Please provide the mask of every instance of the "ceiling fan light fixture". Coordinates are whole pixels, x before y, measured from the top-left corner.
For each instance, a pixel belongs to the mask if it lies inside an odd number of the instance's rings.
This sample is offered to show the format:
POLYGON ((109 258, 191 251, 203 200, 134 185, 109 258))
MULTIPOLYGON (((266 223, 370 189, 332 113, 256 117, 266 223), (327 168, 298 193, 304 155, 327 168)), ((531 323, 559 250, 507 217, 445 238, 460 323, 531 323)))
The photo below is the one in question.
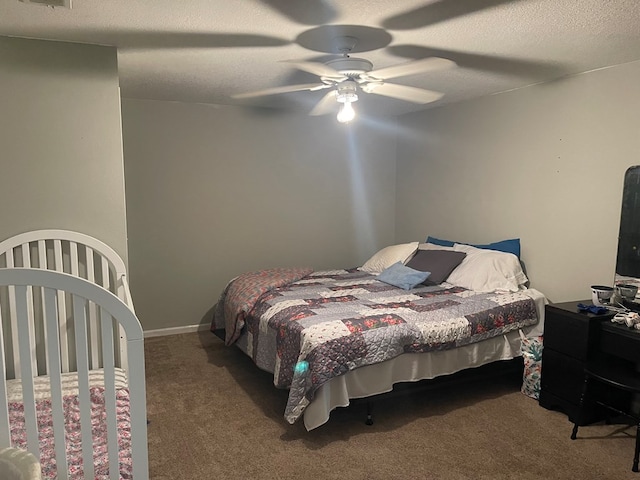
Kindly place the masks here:
POLYGON ((355 102, 359 99, 358 98, 357 94, 353 93, 338 93, 336 96, 337 102, 346 104, 347 103, 351 103, 355 102))
POLYGON ((337 117, 338 122, 343 123, 348 123, 355 118, 355 112, 352 103, 358 101, 357 90, 357 84, 353 81, 346 81, 338 84, 336 91, 336 101, 341 104, 337 117))
POLYGON ((337 117, 338 122, 343 123, 348 123, 352 121, 355 117, 355 110, 353 109, 352 102, 348 101, 341 104, 337 117))
POLYGON ((336 100, 340 103, 350 103, 354 102, 358 100, 357 91, 357 84, 353 81, 346 81, 338 84, 336 92, 336 100))

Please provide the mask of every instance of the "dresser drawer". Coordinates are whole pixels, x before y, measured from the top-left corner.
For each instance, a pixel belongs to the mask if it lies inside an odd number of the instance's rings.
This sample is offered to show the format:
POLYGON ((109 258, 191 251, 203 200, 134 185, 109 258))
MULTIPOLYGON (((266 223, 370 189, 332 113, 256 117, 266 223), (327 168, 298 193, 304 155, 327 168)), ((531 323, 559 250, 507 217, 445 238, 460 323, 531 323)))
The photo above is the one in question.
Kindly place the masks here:
POLYGON ((598 322, 603 320, 591 315, 571 312, 558 309, 551 306, 547 306, 545 315, 544 338, 544 349, 549 348, 581 361, 586 361, 590 348, 596 340, 595 332, 598 326, 598 322))
POLYGON ((543 351, 541 381, 541 392, 552 392, 554 395, 563 399, 569 404, 577 406, 579 403, 584 380, 584 363, 576 359, 550 349, 545 347, 543 351))

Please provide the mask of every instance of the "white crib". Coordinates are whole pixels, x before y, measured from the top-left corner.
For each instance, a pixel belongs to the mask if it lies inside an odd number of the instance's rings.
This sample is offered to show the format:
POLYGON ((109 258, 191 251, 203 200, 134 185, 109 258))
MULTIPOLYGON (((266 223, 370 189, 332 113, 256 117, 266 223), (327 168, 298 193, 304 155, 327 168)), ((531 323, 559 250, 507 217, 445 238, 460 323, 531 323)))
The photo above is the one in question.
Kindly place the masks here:
MULTIPOLYGON (((87 235, 73 231, 48 229, 27 232, 12 237, 0 242, 0 267, 12 268, 19 267, 47 269, 66 273, 86 279, 105 288, 116 295, 135 313, 127 280, 125 263, 113 249, 99 240, 87 235)), ((73 350, 66 347, 72 339, 70 329, 66 322, 68 305, 60 293, 58 299, 62 372, 75 371, 73 350)), ((89 313, 91 343, 90 368, 99 368, 100 361, 97 330, 96 325, 96 310, 93 306, 89 313)), ((116 351, 116 366, 126 369, 127 362, 124 333, 121 329, 118 333, 118 347, 116 351)), ((8 367, 16 378, 20 377, 21 367, 18 357, 14 356, 14 362, 8 367)), ((42 329, 41 323, 35 323, 33 341, 43 340, 46 334, 42 329)), ((11 317, 11 325, 15 327, 15 308, 10 308, 8 313, 11 317)), ((40 357, 38 373, 46 373, 45 365, 40 357)), ((12 343, 16 343, 16 328, 10 329, 14 336, 12 343)), ((32 313, 33 306, 31 301, 28 306, 32 313)), ((13 302, 13 298, 9 296, 9 302, 13 302)))
POLYGON ((124 263, 114 251, 98 240, 75 232, 44 230, 19 235, 0 243, 0 285, 0 362, 4 375, 0 383, 0 393, 6 400, 0 404, 0 449, 7 447, 24 448, 39 459, 44 479, 118 479, 123 478, 148 479, 148 466, 144 350, 142 329, 133 309, 126 279, 124 263))

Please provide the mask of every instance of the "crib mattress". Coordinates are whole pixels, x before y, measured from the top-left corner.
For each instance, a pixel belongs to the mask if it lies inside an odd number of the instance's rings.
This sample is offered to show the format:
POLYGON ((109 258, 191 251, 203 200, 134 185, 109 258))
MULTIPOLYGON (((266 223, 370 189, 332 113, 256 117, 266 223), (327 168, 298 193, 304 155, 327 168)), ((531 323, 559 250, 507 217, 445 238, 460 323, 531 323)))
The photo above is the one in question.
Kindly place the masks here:
MULTIPOLYGON (((36 400, 51 398, 50 385, 50 377, 46 375, 42 375, 34 378, 34 392, 36 400)), ((71 373, 61 373, 62 390, 63 396, 68 395, 78 395, 78 380, 76 371, 71 373)), ((7 398, 8 402, 22 402, 22 386, 20 380, 13 379, 7 381, 7 398)), ((89 387, 104 386, 104 374, 102 369, 89 370, 89 387)), ((115 383, 116 389, 127 388, 127 376, 125 370, 115 367, 115 383)))
MULTIPOLYGON (((73 373, 63 374, 63 404, 66 438, 66 454, 70 480, 86 480, 82 462, 80 415, 77 375, 73 373)), ((93 370, 89 374, 92 430, 93 436, 95 479, 107 480, 109 476, 107 446, 107 434, 106 413, 103 374, 101 370, 93 370)), ((48 377, 43 376, 34 379, 40 451, 40 461, 43 479, 57 479, 56 459, 53 432, 53 417, 48 377)), ((120 474, 121 479, 132 479, 130 413, 126 373, 120 369, 116 369, 116 403, 120 474)), ((11 427, 11 440, 14 447, 26 449, 27 443, 21 386, 18 380, 7 380, 9 416, 11 427)))

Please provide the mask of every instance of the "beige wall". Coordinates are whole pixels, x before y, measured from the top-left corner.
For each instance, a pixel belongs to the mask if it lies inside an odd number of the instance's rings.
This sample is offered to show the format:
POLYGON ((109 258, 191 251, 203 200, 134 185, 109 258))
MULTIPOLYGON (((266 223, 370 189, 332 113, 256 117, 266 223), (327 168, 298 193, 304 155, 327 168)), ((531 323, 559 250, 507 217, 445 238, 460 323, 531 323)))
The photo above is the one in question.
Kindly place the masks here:
POLYGON ((613 278, 623 176, 627 167, 640 163, 640 99, 638 62, 403 117, 378 128, 363 122, 346 129, 333 119, 224 107, 130 100, 123 100, 124 136, 128 202, 125 208, 116 52, 112 48, 0 37, 0 138, 3 148, 0 196, 5 206, 0 212, 0 238, 36 228, 68 228, 99 237, 126 257, 128 222, 132 292, 145 330, 206 322, 219 293, 233 275, 258 268, 306 264, 319 269, 361 264, 375 250, 390 243, 424 239, 428 234, 473 242, 487 242, 516 236, 522 239, 523 257, 533 284, 553 301, 586 298, 591 283, 611 283, 613 278))
POLYGON ((376 129, 363 122, 346 127, 337 123, 334 117, 319 117, 217 106, 123 99, 123 119, 131 289, 137 312, 145 329, 149 330, 211 322, 211 310, 228 281, 233 277, 246 271, 272 267, 309 265, 314 268, 339 268, 360 265, 376 250, 393 242, 395 187, 395 139, 392 119, 390 128, 376 129))
POLYGON ((127 245, 120 107, 116 52, 115 48, 0 37, 0 136, 2 171, 0 175, 0 239, 33 229, 52 228, 75 230, 98 238, 111 246, 126 259, 127 245))
POLYGON ((591 284, 613 284, 624 172, 630 166, 640 162, 640 61, 456 105, 401 117, 399 121, 398 157, 396 213, 396 241, 423 239, 428 235, 475 243, 521 237, 522 253, 532 284, 555 302, 589 298, 591 284))

